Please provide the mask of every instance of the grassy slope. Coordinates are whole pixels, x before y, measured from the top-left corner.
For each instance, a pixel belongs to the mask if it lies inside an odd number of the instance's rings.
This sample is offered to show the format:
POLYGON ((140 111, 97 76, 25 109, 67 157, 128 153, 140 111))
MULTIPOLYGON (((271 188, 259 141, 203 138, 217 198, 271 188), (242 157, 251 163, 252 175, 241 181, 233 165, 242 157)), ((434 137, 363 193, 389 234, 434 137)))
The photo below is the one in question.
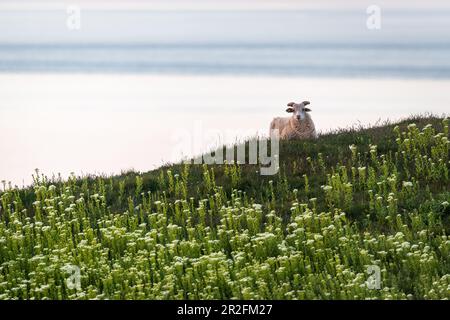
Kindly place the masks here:
MULTIPOLYGON (((153 228, 161 233, 156 242, 165 246, 173 239, 195 241, 200 251, 191 257, 180 249, 156 264, 163 270, 174 263, 176 256, 192 258, 209 257, 214 253, 223 253, 227 263, 237 264, 237 254, 247 255, 242 265, 227 268, 227 277, 211 276, 209 267, 203 266, 206 276, 193 272, 189 281, 201 282, 201 286, 186 285, 180 277, 167 284, 167 274, 176 274, 175 270, 160 273, 161 279, 144 280, 144 286, 153 283, 147 289, 123 288, 129 279, 115 280, 119 283, 105 285, 104 279, 83 280, 83 290, 92 285, 90 297, 136 298, 407 298, 444 298, 449 296, 450 266, 449 251, 450 207, 444 203, 450 200, 448 144, 439 142, 442 137, 434 137, 435 133, 444 131, 442 119, 431 117, 416 117, 394 124, 385 124, 371 128, 358 128, 325 134, 315 141, 283 141, 280 147, 280 173, 275 176, 261 176, 256 165, 227 165, 201 166, 169 165, 144 174, 128 172, 120 176, 75 178, 65 182, 36 176, 36 186, 56 185, 55 193, 32 188, 23 190, 11 189, 2 195, 0 238, 5 239, 1 248, 0 295, 11 296, 11 272, 3 264, 18 257, 9 244, 14 213, 26 209, 26 215, 34 219, 39 209, 44 224, 49 222, 47 208, 32 204, 37 200, 43 202, 65 192, 86 202, 85 215, 97 240, 108 253, 105 262, 109 267, 104 276, 111 274, 113 261, 119 264, 124 272, 129 272, 123 261, 124 257, 130 255, 133 262, 140 256, 104 243, 99 221, 114 221, 116 213, 125 213, 126 219, 116 222, 130 233, 139 229, 129 223, 146 223, 145 231, 148 236, 153 228), (362 289, 365 267, 371 264, 381 264, 385 291, 362 289), (261 205, 262 214, 255 231, 248 220, 240 221, 232 228, 226 220, 227 214, 238 208, 250 216, 260 211, 253 204, 261 205), (229 239, 243 234, 255 246, 262 241, 271 251, 245 247, 244 243, 237 245, 229 239), (298 266, 278 276, 287 267, 282 257, 294 257, 308 264, 302 268, 298 266), (168 225, 180 226, 179 234, 172 239, 167 235, 168 225), (164 213, 164 227, 152 220, 152 213, 164 213), (267 243, 257 237, 262 234, 275 235, 276 241, 267 243), (338 228, 339 236, 328 239, 326 228, 338 228), (342 244, 343 238, 348 237, 357 243, 351 249, 342 244), (345 222, 334 225, 331 221, 341 214, 345 211, 345 222), (353 279, 337 276, 340 269, 347 270, 353 279), (218 240, 219 247, 209 248, 208 240, 218 240), (261 270, 256 274, 241 274, 239 270, 261 270), (230 231, 230 236, 225 240, 220 233, 221 229, 230 231), (426 237, 418 236, 418 232, 426 229, 430 233, 426 237), (401 245, 411 256, 396 251, 401 245), (370 240, 379 238, 384 242, 371 245, 370 240), (419 134, 427 123, 434 127, 419 134), (267 277, 260 275, 267 268, 272 271, 267 277), (96 194, 104 197, 99 208, 96 194), (349 145, 355 145, 357 151, 353 155, 349 145), (179 199, 186 212, 180 214, 179 199), (370 152, 370 145, 376 145, 376 152, 370 152), (313 222, 302 220, 305 213, 313 222), (243 278, 250 278, 252 283, 243 283, 243 278), (419 255, 418 261, 412 261, 414 254, 419 255), (272 220, 271 212, 281 220, 272 220), (413 121, 417 127, 406 128, 413 121), (333 188, 329 191, 323 189, 327 185, 333 188), (203 286, 210 288, 202 293, 203 286), (437 162, 443 157, 443 165, 437 162)), ((74 261, 85 266, 78 252, 71 252, 65 261, 74 261)), ((76 297, 68 289, 61 289, 63 294, 47 293, 52 297, 76 297)), ((72 236, 70 248, 75 247, 86 235, 72 236)), ((28 279, 28 270, 15 266, 18 275, 28 279)), ((193 268, 193 261, 183 261, 183 268, 193 268)), ((27 252, 28 258, 37 254, 31 248, 27 252)), ((60 215, 64 208, 59 208, 55 213, 60 215)), ((26 217, 21 216, 22 223, 27 223, 26 217)), ((141 248, 147 252, 156 249, 141 248)))
MULTIPOLYGON (((287 195, 290 188, 299 190, 298 201, 306 201, 310 198, 318 198, 319 211, 326 209, 325 202, 319 200, 324 198, 324 193, 320 186, 327 185, 327 175, 332 173, 334 168, 340 165, 351 166, 351 156, 350 145, 356 145, 361 154, 360 161, 362 166, 370 160, 369 149, 370 144, 377 145, 378 154, 395 153, 398 149, 394 127, 399 126, 401 131, 405 131, 409 123, 414 123, 421 128, 428 124, 432 124, 437 133, 443 131, 442 118, 431 116, 414 116, 397 123, 384 123, 370 128, 358 127, 339 130, 322 135, 318 140, 310 141, 282 141, 280 148, 280 173, 275 176, 262 176, 259 172, 259 165, 239 165, 238 177, 234 182, 230 174, 226 174, 225 166, 221 165, 208 166, 213 169, 215 184, 221 187, 229 196, 235 188, 243 192, 257 203, 267 203, 271 200, 267 186, 272 179, 274 183, 276 208, 284 215, 289 215, 292 199, 287 195), (310 191, 306 194, 302 191, 305 187, 305 174, 307 177, 310 191), (320 170, 318 162, 321 154, 324 170, 320 170), (314 168, 309 164, 316 163, 314 168)), ((119 176, 109 178, 109 182, 113 184, 112 192, 109 196, 109 202, 114 210, 126 210, 117 193, 120 183, 124 184, 124 197, 136 193, 136 175, 142 176, 143 191, 159 192, 166 191, 166 197, 173 201, 178 198, 167 190, 167 184, 162 176, 169 170, 173 175, 182 173, 185 165, 177 164, 168 164, 147 173, 126 172, 119 176)), ((210 193, 204 183, 204 167, 197 165, 189 167, 189 178, 187 182, 187 195, 197 200, 202 199, 210 193)), ((364 215, 367 204, 363 196, 364 191, 356 191, 356 195, 351 207, 347 209, 347 213, 356 220, 364 215)), ((426 181, 432 193, 438 193, 443 190, 450 190, 450 179, 441 179, 434 181, 426 181)), ((416 206, 422 202, 421 196, 427 196, 420 194, 411 205, 416 206)))

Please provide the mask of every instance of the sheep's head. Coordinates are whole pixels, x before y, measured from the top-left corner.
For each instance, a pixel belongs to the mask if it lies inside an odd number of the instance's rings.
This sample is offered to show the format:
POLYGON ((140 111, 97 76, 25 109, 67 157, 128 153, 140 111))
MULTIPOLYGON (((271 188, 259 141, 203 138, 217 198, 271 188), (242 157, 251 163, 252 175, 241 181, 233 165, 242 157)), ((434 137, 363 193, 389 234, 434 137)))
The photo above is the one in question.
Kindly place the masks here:
POLYGON ((293 113, 293 116, 297 118, 299 120, 304 120, 306 116, 306 112, 310 112, 311 111, 309 108, 305 107, 311 103, 308 101, 304 101, 301 103, 297 103, 291 102, 286 105, 288 105, 288 109, 287 107, 286 112, 291 113, 293 113))

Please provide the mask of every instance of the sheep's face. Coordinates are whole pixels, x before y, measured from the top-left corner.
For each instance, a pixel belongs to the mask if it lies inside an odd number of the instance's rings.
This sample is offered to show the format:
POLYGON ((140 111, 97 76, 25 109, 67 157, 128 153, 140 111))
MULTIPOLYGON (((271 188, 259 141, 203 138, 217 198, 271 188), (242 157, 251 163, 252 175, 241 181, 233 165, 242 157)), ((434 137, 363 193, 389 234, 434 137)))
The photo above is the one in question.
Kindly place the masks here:
POLYGON ((293 113, 293 116, 298 120, 304 120, 306 117, 306 112, 310 112, 311 110, 308 108, 305 107, 311 103, 308 101, 304 101, 301 103, 296 103, 292 102, 288 103, 288 105, 289 107, 285 110, 289 113, 293 113))

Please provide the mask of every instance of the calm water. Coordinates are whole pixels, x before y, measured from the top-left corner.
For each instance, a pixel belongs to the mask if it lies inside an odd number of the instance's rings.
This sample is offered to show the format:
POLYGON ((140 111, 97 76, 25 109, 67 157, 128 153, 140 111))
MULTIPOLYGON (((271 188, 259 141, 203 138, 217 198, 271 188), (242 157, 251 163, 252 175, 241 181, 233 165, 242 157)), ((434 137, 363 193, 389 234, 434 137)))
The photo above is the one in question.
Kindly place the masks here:
POLYGON ((148 73, 167 74, 200 74, 318 76, 323 77, 363 77, 450 78, 450 10, 400 10, 386 9, 381 16, 381 30, 369 30, 366 26, 366 6, 357 9, 341 11, 317 10, 267 12, 263 11, 185 11, 156 12, 148 11, 81 11, 81 30, 69 30, 66 26, 67 13, 63 10, 28 12, 16 12, 0 11, 0 28, 9 32, 0 34, 0 72, 148 73))
POLYGON ((178 45, 158 44, 104 44, 76 45, 72 44, 62 45, 0 45, 0 71, 9 72, 62 72, 141 73, 178 74, 195 74, 272 75, 339 77, 369 77, 450 78, 450 44, 399 44, 379 43, 362 45, 343 43, 330 44, 320 43, 296 44, 285 43, 281 44, 254 44, 219 43, 215 44, 182 44, 178 45))

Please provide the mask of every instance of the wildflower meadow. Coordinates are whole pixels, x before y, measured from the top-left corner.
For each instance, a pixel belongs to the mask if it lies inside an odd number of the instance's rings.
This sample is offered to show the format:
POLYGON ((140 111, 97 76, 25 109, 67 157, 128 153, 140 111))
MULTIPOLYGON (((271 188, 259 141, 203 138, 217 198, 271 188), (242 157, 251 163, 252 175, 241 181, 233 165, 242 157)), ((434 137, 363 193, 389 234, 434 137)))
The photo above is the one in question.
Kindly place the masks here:
POLYGON ((37 171, 32 186, 19 188, 3 182, 0 198, 0 299, 446 299, 450 298, 450 237, 449 120, 429 117, 409 119, 396 124, 324 134, 314 141, 285 141, 280 146, 280 171, 274 176, 260 176, 260 166, 229 162, 222 165, 173 164, 147 173, 127 172, 117 176, 48 177, 37 171))

